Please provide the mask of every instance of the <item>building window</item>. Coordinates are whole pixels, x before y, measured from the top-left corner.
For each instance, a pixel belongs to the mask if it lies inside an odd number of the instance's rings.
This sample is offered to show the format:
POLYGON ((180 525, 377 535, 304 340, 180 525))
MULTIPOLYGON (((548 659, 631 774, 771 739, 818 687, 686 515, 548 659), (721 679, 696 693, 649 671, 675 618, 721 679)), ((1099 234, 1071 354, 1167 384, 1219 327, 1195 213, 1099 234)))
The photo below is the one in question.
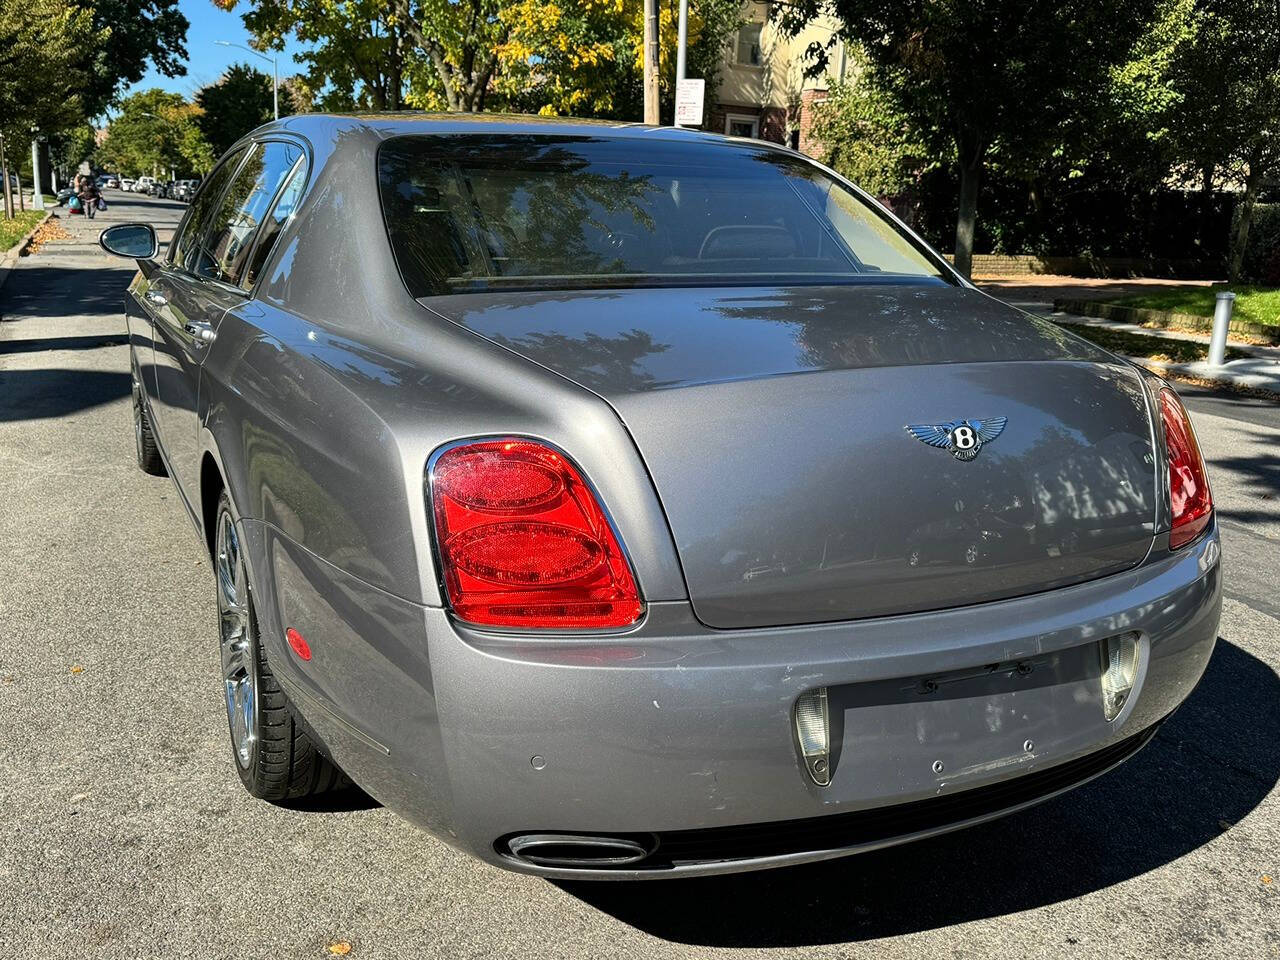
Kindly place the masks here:
POLYGON ((751 115, 738 115, 728 114, 725 121, 725 134, 733 136, 752 138, 758 138, 759 132, 759 118, 751 115))
POLYGON ((762 24, 746 24, 739 29, 737 47, 737 63, 741 65, 760 66, 762 62, 761 49, 761 38, 762 24))

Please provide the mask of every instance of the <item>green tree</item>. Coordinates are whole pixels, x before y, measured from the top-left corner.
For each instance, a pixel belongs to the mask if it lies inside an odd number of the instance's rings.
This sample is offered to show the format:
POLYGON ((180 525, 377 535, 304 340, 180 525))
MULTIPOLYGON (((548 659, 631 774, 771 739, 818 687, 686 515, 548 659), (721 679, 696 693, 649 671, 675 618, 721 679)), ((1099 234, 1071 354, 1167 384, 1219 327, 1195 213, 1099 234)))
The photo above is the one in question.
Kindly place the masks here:
MULTIPOLYGON (((998 156, 1008 168, 1033 166, 1056 149, 1062 126, 1097 102, 1112 68, 1125 60, 1153 15, 1156 0, 1086 0, 1068 5, 1055 0, 914 0, 887 4, 880 0, 800 0, 777 8, 776 17, 795 32, 823 13, 832 13, 844 24, 839 33, 862 48, 878 88, 937 154, 953 151, 959 179, 959 198, 955 237, 955 265, 967 277, 971 269, 979 187, 992 156, 998 156)), ((810 48, 812 72, 820 73, 826 67, 827 47, 817 43, 810 48)))
MULTIPOLYGON (((308 47, 297 59, 304 69, 303 80, 323 110, 397 110, 403 108, 407 51, 403 27, 398 24, 396 7, 388 0, 252 0, 242 19, 260 49, 280 50, 288 37, 294 37, 308 47)), ((235 9, 239 0, 215 0, 215 4, 225 10, 235 9)))
POLYGON ((142 79, 150 62, 165 77, 185 76, 187 55, 185 44, 188 21, 178 8, 178 0, 76 0, 75 6, 91 13, 94 29, 100 38, 95 42, 75 47, 81 68, 88 76, 82 95, 85 116, 94 117, 116 102, 122 90, 142 79))
MULTIPOLYGON (((195 103, 201 110, 195 121, 216 156, 220 156, 242 136, 273 118, 273 99, 272 78, 247 64, 233 64, 217 82, 201 89, 195 96, 195 103)), ((294 110, 287 84, 279 90, 279 111, 281 116, 292 114, 294 110)))
MULTIPOLYGON (((19 169, 30 155, 29 146, 33 130, 52 135, 69 128, 84 116, 81 96, 87 79, 80 61, 81 51, 101 39, 101 33, 94 28, 91 12, 64 0, 0 0, 0 167, 7 173, 11 164, 19 169)), ((2 189, 6 216, 12 213, 8 175, 4 175, 2 189)))
MULTIPOLYGON (((396 111, 406 105, 471 112, 482 109, 499 64, 498 48, 506 41, 509 27, 499 16, 500 0, 249 0, 250 8, 242 17, 259 48, 280 49, 291 35, 311 48, 297 59, 306 67, 306 81, 311 90, 320 91, 319 104, 326 109, 359 108, 396 111)), ((240 0, 213 0, 222 9, 233 10, 240 0)))
POLYGON ((451 111, 475 112, 484 109, 491 82, 498 70, 500 61, 499 51, 510 35, 510 24, 501 17, 502 0, 392 0, 394 26, 415 52, 409 64, 412 89, 408 100, 411 105, 429 108, 440 105, 451 111))
POLYGON ((892 198, 912 195, 923 177, 949 160, 948 154, 936 152, 889 95, 866 73, 861 71, 855 80, 832 84, 828 98, 816 108, 812 136, 822 144, 821 157, 824 162, 877 197, 892 198))
POLYGON ((171 169, 203 173, 212 165, 213 154, 197 122, 199 111, 178 95, 157 88, 133 94, 122 101, 119 114, 109 123, 106 136, 95 155, 99 164, 127 176, 154 175, 171 169))
POLYGON ((1215 176, 1243 187, 1230 237, 1228 272, 1233 281, 1240 278, 1257 198, 1264 185, 1280 177, 1280 7, 1272 0, 1203 0, 1198 10, 1194 42, 1183 46, 1173 72, 1182 99, 1175 127, 1184 162, 1200 170, 1205 184, 1210 186, 1215 176))

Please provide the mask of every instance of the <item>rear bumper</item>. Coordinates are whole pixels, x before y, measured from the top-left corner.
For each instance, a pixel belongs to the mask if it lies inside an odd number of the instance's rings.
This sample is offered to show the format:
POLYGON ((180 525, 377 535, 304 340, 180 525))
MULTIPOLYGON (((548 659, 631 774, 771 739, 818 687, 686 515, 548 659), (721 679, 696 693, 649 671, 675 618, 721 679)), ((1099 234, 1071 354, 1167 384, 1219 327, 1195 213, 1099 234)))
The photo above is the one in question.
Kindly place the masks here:
POLYGON ((1190 549, 1114 577, 1026 598, 926 614, 789 628, 715 631, 698 624, 687 603, 652 604, 645 622, 625 636, 534 640, 461 629, 439 608, 422 608, 373 592, 261 527, 251 539, 272 572, 274 635, 284 622, 301 629, 316 653, 311 664, 276 671, 344 770, 389 808, 490 863, 544 876, 631 878, 724 872, 828 858, 945 831, 1030 805, 1098 775, 1139 749, 1194 687, 1212 654, 1222 602, 1217 527, 1190 549), (655 853, 637 866, 597 869, 546 868, 510 857, 505 839, 530 832, 643 837, 655 853), (811 783, 796 752, 790 712, 797 695, 819 685, 831 690, 835 759, 830 787, 811 783), (1098 689, 1097 641, 1125 631, 1140 634, 1143 652, 1134 693, 1115 722, 1103 718, 1098 689))

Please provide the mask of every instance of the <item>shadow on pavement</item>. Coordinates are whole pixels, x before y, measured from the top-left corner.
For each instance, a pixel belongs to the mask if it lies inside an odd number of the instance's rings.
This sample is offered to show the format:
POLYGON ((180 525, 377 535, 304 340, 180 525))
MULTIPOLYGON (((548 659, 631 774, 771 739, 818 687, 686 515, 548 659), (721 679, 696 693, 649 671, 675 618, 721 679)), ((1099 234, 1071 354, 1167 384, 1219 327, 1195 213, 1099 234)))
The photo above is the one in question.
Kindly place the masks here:
POLYGON ((1270 793, 1280 776, 1280 679, 1268 665, 1221 639, 1199 687, 1144 751, 1115 771, 1075 791, 1013 816, 941 837, 811 866, 715 878, 645 883, 558 882, 564 890, 620 920, 653 935, 681 943, 722 947, 815 945, 883 938, 1014 913, 1068 900, 1147 873, 1204 846, 1248 814, 1270 793))
POLYGON ((9 320, 25 317, 111 316, 123 323, 125 291, 137 269, 131 264, 123 267, 86 266, 82 267, 54 266, 26 266, 12 273, 0 294, 0 315, 9 320))
POLYGON ((106 347, 127 345, 130 340, 125 333, 115 334, 92 335, 38 339, 0 339, 0 355, 35 353, 58 350, 91 350, 106 347))
POLYGON ((382 806, 379 802, 355 785, 350 786, 317 796, 276 802, 276 806, 295 811, 318 813, 336 813, 375 809, 382 806))
POLYGON ((1246 487, 1253 509, 1236 509, 1218 504, 1214 507, 1221 516, 1243 523, 1276 520, 1280 515, 1280 456, 1273 454, 1260 455, 1219 458, 1210 461, 1211 471, 1228 471, 1246 487))
POLYGON ((5 401, 0 407, 0 422, 60 417, 130 396, 131 380, 129 373, 66 369, 0 371, 0 391, 5 401))

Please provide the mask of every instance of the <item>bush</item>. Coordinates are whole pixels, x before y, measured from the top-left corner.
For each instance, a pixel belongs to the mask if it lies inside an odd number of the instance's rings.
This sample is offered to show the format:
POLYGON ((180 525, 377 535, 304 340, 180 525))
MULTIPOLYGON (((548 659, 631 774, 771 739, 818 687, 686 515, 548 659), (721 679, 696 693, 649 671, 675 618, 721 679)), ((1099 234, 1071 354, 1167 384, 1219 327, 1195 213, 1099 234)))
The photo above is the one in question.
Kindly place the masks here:
MULTIPOLYGON (((1243 278, 1270 286, 1280 286, 1280 203, 1257 203, 1254 208, 1242 270, 1243 278)), ((1238 211, 1233 219, 1233 232, 1239 216, 1238 211)))

